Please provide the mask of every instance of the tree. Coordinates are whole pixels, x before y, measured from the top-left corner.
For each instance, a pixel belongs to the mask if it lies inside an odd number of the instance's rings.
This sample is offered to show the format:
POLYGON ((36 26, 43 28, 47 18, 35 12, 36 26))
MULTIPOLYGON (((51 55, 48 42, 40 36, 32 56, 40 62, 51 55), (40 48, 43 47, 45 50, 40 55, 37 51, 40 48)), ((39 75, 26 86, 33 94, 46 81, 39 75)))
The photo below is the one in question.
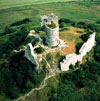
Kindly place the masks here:
POLYGON ((68 67, 71 69, 74 69, 74 66, 72 64, 68 67))

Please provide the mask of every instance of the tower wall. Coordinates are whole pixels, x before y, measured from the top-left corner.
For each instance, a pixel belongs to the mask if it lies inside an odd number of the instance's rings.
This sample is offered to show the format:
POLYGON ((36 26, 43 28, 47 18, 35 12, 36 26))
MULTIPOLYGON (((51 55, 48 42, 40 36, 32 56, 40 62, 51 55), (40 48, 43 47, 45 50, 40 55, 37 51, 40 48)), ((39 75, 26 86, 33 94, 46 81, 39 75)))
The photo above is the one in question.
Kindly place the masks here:
POLYGON ((46 26, 45 31, 46 29, 46 42, 48 46, 57 46, 59 42, 59 27, 57 27, 53 29, 50 28, 46 26))

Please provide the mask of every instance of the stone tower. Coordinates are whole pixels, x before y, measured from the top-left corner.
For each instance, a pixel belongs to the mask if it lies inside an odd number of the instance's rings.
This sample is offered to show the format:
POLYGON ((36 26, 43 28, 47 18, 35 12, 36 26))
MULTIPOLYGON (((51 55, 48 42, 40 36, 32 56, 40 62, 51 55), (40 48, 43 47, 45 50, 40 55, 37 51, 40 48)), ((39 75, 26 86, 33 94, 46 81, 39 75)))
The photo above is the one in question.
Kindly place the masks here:
POLYGON ((48 46, 57 46, 59 43, 59 27, 58 20, 58 16, 55 16, 53 13, 47 16, 45 14, 44 16, 40 16, 40 29, 44 26, 45 26, 46 36, 46 42, 48 46), (56 26, 57 27, 51 28, 47 25, 50 24, 51 24, 52 21, 56 26))

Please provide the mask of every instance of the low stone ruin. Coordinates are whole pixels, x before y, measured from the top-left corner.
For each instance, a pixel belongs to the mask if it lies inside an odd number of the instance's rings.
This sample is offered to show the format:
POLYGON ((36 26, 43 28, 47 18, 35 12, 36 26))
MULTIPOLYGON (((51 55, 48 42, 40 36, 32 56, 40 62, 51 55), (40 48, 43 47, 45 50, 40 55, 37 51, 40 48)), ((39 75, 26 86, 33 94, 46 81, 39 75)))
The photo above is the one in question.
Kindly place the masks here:
POLYGON ((69 69, 69 67, 71 64, 74 65, 79 61, 82 61, 83 57, 94 47, 95 43, 95 33, 96 35, 95 31, 94 33, 90 35, 89 39, 83 44, 79 51, 79 54, 78 55, 74 53, 72 54, 68 54, 65 59, 61 62, 60 61, 60 66, 62 71, 68 71, 69 69))
POLYGON ((35 47, 34 49, 32 45, 30 42, 27 46, 27 48, 25 50, 25 57, 35 65, 36 65, 35 69, 38 70, 39 69, 39 65, 37 61, 37 56, 34 52, 35 47))

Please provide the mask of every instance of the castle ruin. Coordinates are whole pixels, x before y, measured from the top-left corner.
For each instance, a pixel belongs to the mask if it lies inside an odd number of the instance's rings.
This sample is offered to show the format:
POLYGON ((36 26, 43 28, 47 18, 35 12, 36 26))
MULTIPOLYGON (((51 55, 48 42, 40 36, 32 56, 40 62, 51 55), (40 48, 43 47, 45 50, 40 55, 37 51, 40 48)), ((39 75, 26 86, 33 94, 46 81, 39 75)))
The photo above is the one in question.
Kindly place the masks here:
POLYGON ((79 61, 81 62, 84 56, 94 47, 95 43, 95 37, 96 33, 94 31, 94 33, 90 35, 88 39, 82 46, 79 51, 79 54, 78 55, 76 54, 75 53, 66 55, 66 58, 62 60, 64 61, 60 62, 60 66, 62 71, 68 71, 69 69, 69 67, 71 64, 74 65, 79 61))
MULTIPOLYGON (((46 37, 45 35, 47 45, 49 46, 51 46, 47 48, 49 49, 53 49, 51 47, 54 46, 58 46, 58 48, 62 48, 63 45, 63 43, 65 47, 65 44, 64 43, 63 40, 59 39, 59 30, 58 17, 53 14, 51 14, 47 16, 46 15, 42 16, 40 16, 40 30, 44 25, 45 27, 46 37), (48 26, 53 22, 54 25, 55 23, 55 26, 53 27, 48 26)), ((65 71, 69 70, 69 67, 71 64, 74 65, 79 61, 82 62, 83 57, 92 49, 95 44, 95 34, 97 33, 93 32, 95 33, 91 34, 87 41, 83 44, 79 51, 79 54, 74 53, 66 55, 65 60, 64 58, 62 62, 60 62, 61 71, 65 71)), ((30 42, 27 46, 27 48, 25 50, 25 57, 34 64, 36 65, 36 69, 39 69, 39 63, 37 58, 37 54, 33 52, 35 51, 33 50, 37 47, 33 47, 31 43, 30 42)), ((33 31, 28 34, 33 35, 32 33, 33 31)), ((38 36, 40 40, 40 41, 42 41, 40 37, 38 36)), ((38 35, 34 35, 35 37, 38 35)), ((43 46, 46 47, 48 46, 43 46)), ((41 42, 39 42, 41 43, 43 42, 41 42)), ((44 44, 40 44, 42 45, 44 44)))
POLYGON ((58 16, 55 16, 53 13, 47 16, 45 14, 44 16, 40 16, 40 29, 44 26, 45 26, 46 38, 46 43, 47 45, 52 47, 53 46, 57 46, 59 43, 59 27, 58 20, 58 16), (50 28, 48 25, 49 23, 50 25, 52 21, 56 26, 55 28, 50 28))
POLYGON ((37 56, 34 52, 35 47, 34 49, 32 45, 30 42, 27 46, 27 48, 25 50, 25 56, 28 60, 32 62, 32 64, 36 65, 35 66, 35 69, 38 70, 39 69, 39 65, 37 61, 37 56))

